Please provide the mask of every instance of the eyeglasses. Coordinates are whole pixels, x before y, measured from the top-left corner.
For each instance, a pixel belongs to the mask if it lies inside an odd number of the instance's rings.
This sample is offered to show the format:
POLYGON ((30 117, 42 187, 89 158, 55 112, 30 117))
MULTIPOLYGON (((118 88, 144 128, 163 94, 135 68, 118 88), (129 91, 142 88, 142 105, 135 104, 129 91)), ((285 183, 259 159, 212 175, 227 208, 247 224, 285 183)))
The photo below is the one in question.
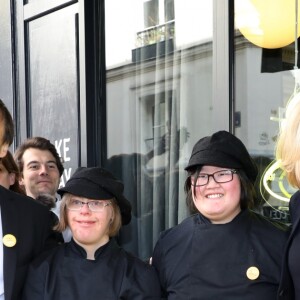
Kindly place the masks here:
POLYGON ((71 199, 66 205, 68 209, 74 211, 78 211, 86 204, 91 211, 98 212, 102 212, 104 209, 106 207, 112 204, 110 203, 112 202, 100 200, 94 200, 86 202, 75 199, 71 199))
POLYGON ((197 178, 196 179, 196 183, 195 181, 194 183, 192 179, 192 185, 197 187, 206 185, 209 182, 209 178, 212 177, 216 183, 224 183, 229 182, 233 180, 233 174, 235 174, 238 172, 235 170, 220 170, 222 171, 218 171, 211 174, 201 173, 200 172, 197 178))

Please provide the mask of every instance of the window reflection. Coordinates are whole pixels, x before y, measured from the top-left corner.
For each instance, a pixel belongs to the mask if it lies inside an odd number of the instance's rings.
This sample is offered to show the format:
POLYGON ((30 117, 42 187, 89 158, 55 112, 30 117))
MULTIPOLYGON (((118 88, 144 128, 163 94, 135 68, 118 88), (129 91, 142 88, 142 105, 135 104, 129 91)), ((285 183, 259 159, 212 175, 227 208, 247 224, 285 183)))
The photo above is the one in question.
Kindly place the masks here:
POLYGON ((212 2, 204 0, 176 0, 126 1, 108 0, 106 6, 107 106, 107 120, 108 154, 106 167, 125 183, 125 194, 133 205, 133 217, 130 225, 123 227, 118 241, 127 249, 144 259, 150 256, 160 232, 178 223, 188 215, 183 188, 186 177, 185 167, 193 146, 200 137, 210 133, 212 116, 212 2), (114 38, 115 28, 118 28, 118 45, 114 38), (200 22, 206 22, 205 26, 201 26, 200 22))
MULTIPOLYGON (((283 115, 284 108, 292 93, 294 88, 295 80, 292 73, 288 71, 293 69, 294 50, 292 44, 284 48, 272 49, 263 49, 253 44, 243 37, 236 27, 235 43, 236 77, 236 88, 235 92, 236 100, 236 104, 235 111, 240 114, 239 126, 235 128, 235 133, 246 145, 250 153, 256 161, 260 170, 257 185, 257 193, 262 203, 262 213, 268 217, 290 223, 290 217, 288 211, 288 200, 294 189, 288 185, 283 172, 280 168, 276 167, 276 163, 274 155, 275 144, 279 127, 279 122, 283 115)), ((246 22, 253 22, 249 18, 246 22)))

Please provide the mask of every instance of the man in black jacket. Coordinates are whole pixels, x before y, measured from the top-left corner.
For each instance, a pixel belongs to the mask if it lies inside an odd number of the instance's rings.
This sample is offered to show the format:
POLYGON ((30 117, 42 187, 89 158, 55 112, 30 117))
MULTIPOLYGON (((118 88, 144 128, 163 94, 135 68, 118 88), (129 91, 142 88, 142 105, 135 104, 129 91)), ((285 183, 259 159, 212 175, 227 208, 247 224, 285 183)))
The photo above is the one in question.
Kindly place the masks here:
MULTIPOLYGON (((50 214, 47 208, 32 199, 28 197, 17 194, 0 186, 0 208, 1 212, 0 216, 1 220, 0 225, 0 236, 2 236, 2 247, 0 247, 0 277, 0 299, 11 300, 18 300, 20 299, 29 263, 44 250, 48 248, 53 247, 57 244, 51 229, 51 221, 50 214)), ((13 140, 14 129, 12 117, 3 102, 0 99, 0 158, 5 156, 9 147, 13 140)))

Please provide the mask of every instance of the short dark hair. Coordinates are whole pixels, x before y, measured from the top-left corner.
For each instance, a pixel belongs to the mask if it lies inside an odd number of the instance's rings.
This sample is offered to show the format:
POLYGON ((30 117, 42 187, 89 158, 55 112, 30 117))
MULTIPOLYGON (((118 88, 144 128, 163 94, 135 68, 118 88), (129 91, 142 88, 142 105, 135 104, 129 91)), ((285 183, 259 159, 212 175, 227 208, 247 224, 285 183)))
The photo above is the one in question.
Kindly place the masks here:
MULTIPOLYGON (((259 207, 260 203, 257 197, 254 185, 248 177, 243 169, 237 169, 237 174, 239 177, 241 185, 241 194, 240 203, 241 209, 255 209, 259 207)), ((193 188, 195 194, 195 186, 191 186, 191 178, 193 177, 197 178, 202 168, 202 165, 197 166, 199 167, 194 168, 189 171, 189 175, 185 182, 184 189, 186 193, 186 203, 188 207, 191 214, 198 213, 198 211, 194 203, 192 196, 192 188, 193 188)))
POLYGON ((57 167, 59 171, 60 177, 63 173, 64 169, 62 162, 62 161, 55 147, 49 140, 42 137, 33 137, 24 141, 16 150, 14 154, 14 158, 18 166, 21 173, 23 172, 24 163, 23 158, 24 152, 28 149, 32 148, 45 151, 49 151, 53 156, 55 159, 57 167))
POLYGON ((0 142, 2 142, 2 144, 6 144, 11 145, 13 141, 14 135, 14 125, 12 117, 9 111, 6 106, 0 98, 0 116, 2 123, 5 127, 4 131, 3 140, 1 141, 0 142))

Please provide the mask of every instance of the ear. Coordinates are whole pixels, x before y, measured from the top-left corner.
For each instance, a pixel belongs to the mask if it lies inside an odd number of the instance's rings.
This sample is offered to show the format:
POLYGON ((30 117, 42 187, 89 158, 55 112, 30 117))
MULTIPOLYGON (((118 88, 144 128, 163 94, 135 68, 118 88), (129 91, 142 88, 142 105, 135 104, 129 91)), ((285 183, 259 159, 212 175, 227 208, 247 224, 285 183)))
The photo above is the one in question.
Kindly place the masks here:
POLYGON ((110 224, 113 222, 115 217, 114 211, 112 208, 111 213, 112 211, 110 219, 110 224))
POLYGON ((109 225, 111 225, 113 223, 114 219, 114 212, 112 209, 112 213, 110 218, 109 225))
POLYGON ((22 176, 19 180, 19 185, 24 186, 25 184, 24 185, 24 180, 22 176))
POLYGON ((112 223, 115 217, 115 215, 114 210, 112 206, 110 206, 111 210, 111 214, 110 223, 112 223))
POLYGON ((10 186, 14 184, 16 180, 16 174, 14 173, 9 173, 9 182, 10 186))
POLYGON ((0 148, 0 156, 1 158, 6 156, 7 152, 8 152, 9 144, 3 144, 0 148))

